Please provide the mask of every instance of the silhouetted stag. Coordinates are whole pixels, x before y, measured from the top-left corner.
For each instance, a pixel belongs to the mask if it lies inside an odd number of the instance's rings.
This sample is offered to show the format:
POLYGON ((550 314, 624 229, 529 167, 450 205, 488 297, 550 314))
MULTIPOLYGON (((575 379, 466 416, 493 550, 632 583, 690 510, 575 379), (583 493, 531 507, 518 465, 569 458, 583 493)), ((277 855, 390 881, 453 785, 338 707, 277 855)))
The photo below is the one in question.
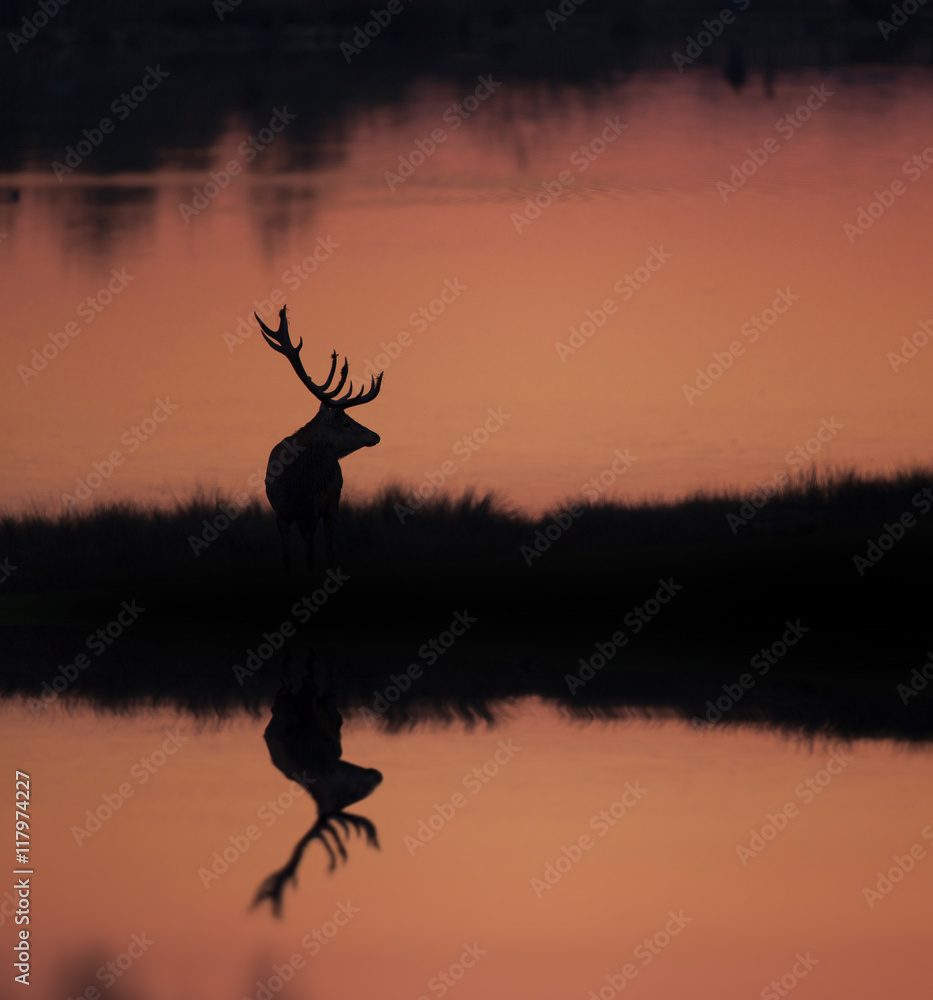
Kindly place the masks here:
POLYGON ((324 526, 327 565, 335 563, 337 518, 343 479, 338 460, 361 448, 374 446, 380 442, 379 435, 353 420, 346 412, 347 408, 372 401, 380 391, 384 372, 373 378, 368 391, 364 385, 354 396, 352 382, 343 398, 337 398, 347 381, 348 364, 345 359, 336 384, 332 386, 337 366, 337 352, 332 352, 330 374, 321 385, 316 384, 306 373, 299 354, 304 340, 291 344, 285 306, 280 311, 279 329, 274 332, 255 314, 265 340, 274 350, 286 357, 304 385, 320 402, 318 413, 310 422, 278 443, 270 454, 265 480, 266 494, 276 516, 282 542, 285 567, 291 567, 290 546, 291 525, 296 521, 306 545, 308 565, 314 567, 314 540, 319 520, 324 526))
POLYGON ((336 706, 336 698, 325 672, 319 671, 313 684, 308 683, 307 673, 305 669, 298 678, 283 683, 274 700, 271 721, 263 734, 274 765, 287 776, 303 785, 317 804, 318 819, 296 845, 287 864, 269 876, 258 889, 253 907, 269 899, 276 917, 281 915, 283 893, 289 881, 297 885, 297 870, 305 850, 312 841, 320 840, 330 857, 329 871, 335 870, 338 856, 345 861, 348 855, 339 831, 348 837, 351 827, 372 846, 379 847, 376 828, 368 818, 345 811, 347 807, 367 797, 382 782, 382 774, 377 770, 342 761, 340 733, 342 718, 336 706))

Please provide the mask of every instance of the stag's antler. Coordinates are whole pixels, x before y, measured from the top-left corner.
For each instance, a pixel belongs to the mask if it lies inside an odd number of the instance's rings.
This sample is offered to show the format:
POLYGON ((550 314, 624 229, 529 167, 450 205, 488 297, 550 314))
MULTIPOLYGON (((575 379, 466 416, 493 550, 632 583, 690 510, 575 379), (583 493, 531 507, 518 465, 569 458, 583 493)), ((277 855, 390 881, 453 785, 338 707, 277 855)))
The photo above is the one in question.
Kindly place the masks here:
POLYGON ((371 385, 368 390, 363 386, 354 396, 352 380, 345 396, 340 399, 336 398, 343 388, 347 380, 348 370, 348 363, 345 358, 337 385, 331 390, 330 385, 335 375, 338 357, 335 350, 331 357, 331 368, 327 378, 323 384, 318 385, 307 374, 303 366, 299 353, 303 345, 301 337, 297 346, 293 345, 289 335, 286 309, 284 305, 279 314, 280 320, 278 330, 272 331, 255 312, 262 334, 269 346, 286 357, 302 382, 320 402, 331 408, 342 409, 368 402, 376 397, 380 390, 384 372, 371 379, 371 385))
POLYGON ((306 847, 314 839, 320 840, 330 856, 329 872, 335 871, 338 854, 345 862, 348 856, 345 845, 341 840, 339 831, 334 828, 335 821, 342 829, 346 838, 351 825, 359 835, 365 835, 368 843, 379 849, 376 827, 368 818, 355 814, 341 812, 320 817, 317 821, 297 844, 287 865, 268 876, 259 889, 253 903, 253 909, 266 900, 270 901, 275 916, 281 916, 283 892, 289 882, 297 883, 297 870, 306 847), (325 836, 328 832, 333 837, 335 848, 331 845, 325 836))

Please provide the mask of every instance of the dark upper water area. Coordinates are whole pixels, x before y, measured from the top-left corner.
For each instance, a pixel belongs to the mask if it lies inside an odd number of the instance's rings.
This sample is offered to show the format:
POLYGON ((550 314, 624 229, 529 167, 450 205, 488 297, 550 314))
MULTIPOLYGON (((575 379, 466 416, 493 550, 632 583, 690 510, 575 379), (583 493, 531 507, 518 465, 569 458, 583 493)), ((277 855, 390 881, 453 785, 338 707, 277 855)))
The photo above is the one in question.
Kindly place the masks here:
POLYGON ((768 93, 783 72, 809 67, 829 73, 859 66, 928 65, 933 61, 933 16, 920 5, 913 13, 879 0, 809 3, 730 0, 720 7, 688 0, 620 3, 564 0, 546 3, 499 0, 483 3, 410 4, 405 0, 379 4, 217 1, 196 3, 167 0, 140 5, 110 2, 35 5, 31 0, 11 0, 0 13, 0 67, 4 97, 0 105, 0 173, 43 170, 70 145, 93 139, 105 118, 122 133, 120 143, 103 142, 82 167, 82 173, 102 175, 210 165, 213 145, 234 116, 257 130, 268 125, 269 110, 286 104, 302 111, 289 128, 289 144, 262 164, 268 170, 315 167, 339 153, 341 132, 359 109, 402 106, 419 80, 465 85, 483 74, 559 88, 569 85, 596 90, 643 69, 683 74, 718 66, 724 90, 757 87, 768 93))

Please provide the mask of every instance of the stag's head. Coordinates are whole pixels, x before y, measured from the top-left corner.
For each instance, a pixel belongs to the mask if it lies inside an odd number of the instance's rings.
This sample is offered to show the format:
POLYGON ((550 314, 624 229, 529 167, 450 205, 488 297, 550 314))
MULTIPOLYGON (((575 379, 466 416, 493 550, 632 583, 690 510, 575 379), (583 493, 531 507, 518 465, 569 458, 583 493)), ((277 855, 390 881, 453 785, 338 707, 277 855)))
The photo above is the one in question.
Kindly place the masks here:
POLYGON ((368 390, 364 385, 354 394, 352 381, 344 395, 339 396, 347 382, 348 363, 345 359, 336 383, 332 385, 337 371, 337 352, 332 352, 330 372, 323 383, 317 384, 306 373, 300 357, 303 340, 299 339, 298 345, 293 345, 290 339, 285 306, 279 312, 280 323, 277 330, 273 331, 255 314, 263 336, 270 347, 287 358, 301 381, 320 403, 318 414, 314 419, 315 439, 323 444, 329 444, 336 450, 338 459, 364 447, 371 447, 379 443, 380 436, 347 415, 347 408, 371 401, 380 391, 384 372, 372 378, 368 390))
POLYGON ((337 451, 337 457, 341 458, 363 447, 371 447, 379 443, 380 439, 379 435, 352 418, 342 409, 335 409, 322 402, 316 417, 313 421, 316 433, 316 440, 323 444, 331 445, 337 451))

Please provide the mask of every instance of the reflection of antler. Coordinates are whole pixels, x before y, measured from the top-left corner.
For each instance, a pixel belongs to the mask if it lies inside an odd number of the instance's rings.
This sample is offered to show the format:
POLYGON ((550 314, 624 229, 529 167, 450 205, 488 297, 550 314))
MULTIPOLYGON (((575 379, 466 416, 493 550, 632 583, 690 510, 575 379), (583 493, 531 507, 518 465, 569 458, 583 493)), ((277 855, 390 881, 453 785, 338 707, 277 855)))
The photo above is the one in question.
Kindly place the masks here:
POLYGON ((269 899, 275 916, 281 916, 283 895, 288 882, 297 883, 297 871, 306 848, 315 839, 322 843, 330 858, 329 871, 335 871, 338 856, 346 862, 348 856, 344 840, 349 837, 351 827, 372 846, 379 848, 376 828, 368 818, 344 810, 369 796, 382 781, 382 775, 378 770, 343 761, 340 734, 342 719, 336 704, 336 696, 327 668, 316 669, 313 684, 306 667, 296 677, 284 678, 273 704, 272 718, 264 734, 273 764, 285 775, 297 781, 308 791, 318 810, 318 819, 296 845, 287 864, 269 876, 260 886, 253 903, 254 908, 269 899))
POLYGON ((297 844, 287 864, 269 876, 260 887, 253 903, 254 908, 266 900, 271 900, 273 912, 276 916, 281 916, 282 898, 285 888, 290 881, 297 885, 297 871, 304 852, 310 842, 317 839, 323 844, 330 858, 329 871, 335 871, 338 854, 345 862, 348 857, 346 848, 333 824, 338 824, 347 838, 351 825, 359 835, 365 835, 367 842, 379 850, 376 826, 364 816, 343 812, 320 817, 317 821, 297 844), (329 833, 335 842, 333 848, 325 835, 329 833))
POLYGON ((333 821, 337 822, 343 831, 345 839, 349 836, 349 829, 351 825, 359 836, 365 836, 368 844, 380 850, 377 833, 375 826, 368 818, 360 815, 342 812, 330 817, 324 817, 317 822, 322 824, 321 839, 330 857, 329 871, 333 871, 336 866, 337 858, 327 841, 323 836, 323 832, 329 832, 334 839, 337 850, 341 858, 346 862, 347 858, 346 850, 338 832, 333 826, 333 821))

